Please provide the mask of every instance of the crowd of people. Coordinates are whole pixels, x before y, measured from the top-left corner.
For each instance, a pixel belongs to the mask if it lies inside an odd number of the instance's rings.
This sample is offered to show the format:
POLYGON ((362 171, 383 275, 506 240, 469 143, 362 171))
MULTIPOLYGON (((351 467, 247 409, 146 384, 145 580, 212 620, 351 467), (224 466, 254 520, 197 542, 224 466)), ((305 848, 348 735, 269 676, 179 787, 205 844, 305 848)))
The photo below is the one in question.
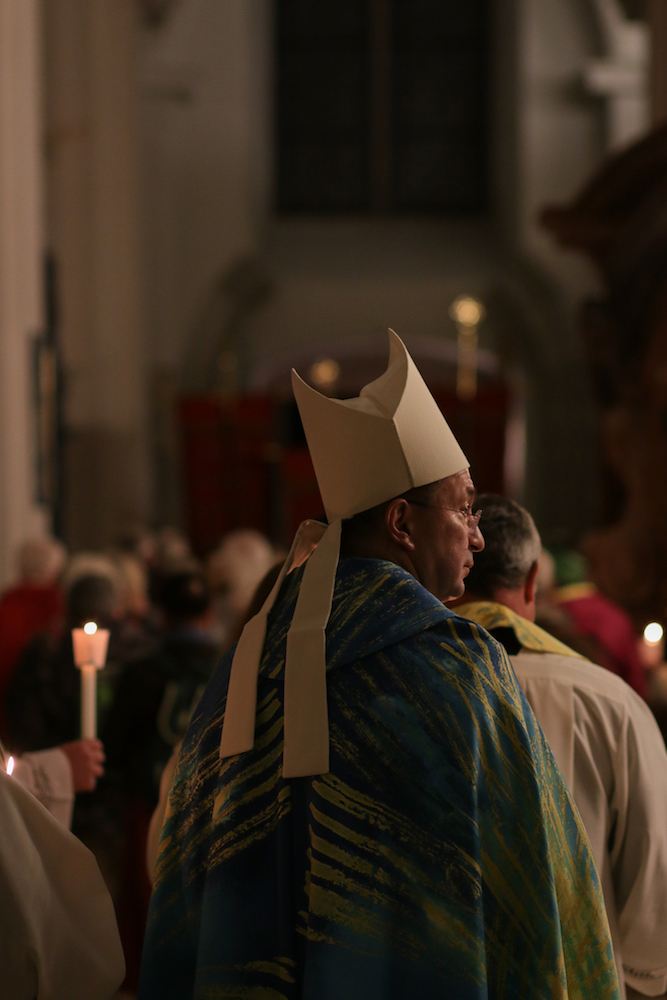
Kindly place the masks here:
POLYGON ((68 554, 55 539, 28 540, 18 553, 18 580, 0 597, 0 734, 7 774, 0 768, 0 810, 7 835, 1 863, 0 949, 13 957, 7 983, 28 979, 9 998, 109 1000, 119 985, 142 1000, 218 996, 299 1000, 452 996, 459 1000, 665 996, 667 983, 667 750, 647 699, 647 674, 631 619, 592 586, 576 551, 545 552, 530 513, 512 500, 490 494, 476 499, 467 461, 399 338, 392 334, 389 369, 354 401, 328 399, 295 378, 294 386, 328 521, 303 523, 287 555, 252 530, 233 531, 202 561, 177 529, 127 531, 108 552, 68 554), (74 662, 71 631, 89 622, 109 630, 108 658, 98 682, 98 738, 80 738, 80 677, 74 662), (53 924, 60 960, 44 944, 53 924))
POLYGON ((110 551, 68 554, 61 542, 48 538, 26 540, 17 553, 17 580, 0 597, 0 738, 14 776, 66 828, 93 852, 112 896, 127 966, 126 987, 136 989, 150 886, 146 857, 149 824, 158 801, 162 772, 184 734, 193 711, 222 652, 234 641, 257 583, 280 556, 259 531, 232 531, 206 559, 198 560, 182 532, 169 528, 153 534, 148 531, 127 531, 110 551), (81 681, 73 657, 72 630, 90 621, 110 632, 106 664, 97 677, 98 737, 81 739, 81 681))

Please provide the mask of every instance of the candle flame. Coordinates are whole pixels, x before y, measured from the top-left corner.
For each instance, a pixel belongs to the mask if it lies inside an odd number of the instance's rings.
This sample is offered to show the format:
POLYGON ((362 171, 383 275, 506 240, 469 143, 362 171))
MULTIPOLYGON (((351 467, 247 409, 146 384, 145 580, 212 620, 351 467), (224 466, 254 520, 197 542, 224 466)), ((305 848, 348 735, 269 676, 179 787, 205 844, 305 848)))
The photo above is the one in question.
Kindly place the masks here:
POLYGON ((460 295, 452 304, 450 308, 450 315, 455 321, 458 324, 465 327, 476 327, 485 317, 486 311, 482 303, 478 300, 468 295, 460 295))
POLYGON ((314 363, 309 370, 309 376, 312 382, 320 389, 333 388, 340 375, 341 369, 339 364, 334 359, 324 359, 314 363))
POLYGON ((644 638, 646 642, 655 645, 663 638, 663 628, 658 622, 651 622, 644 628, 644 638))
POLYGON ((11 776, 14 770, 15 764, 15 760, 14 756, 9 756, 8 761, 7 759, 6 773, 11 776))
POLYGON ((84 632, 88 635, 94 635, 97 631, 97 627, 96 623, 92 622, 88 622, 83 626, 84 632))

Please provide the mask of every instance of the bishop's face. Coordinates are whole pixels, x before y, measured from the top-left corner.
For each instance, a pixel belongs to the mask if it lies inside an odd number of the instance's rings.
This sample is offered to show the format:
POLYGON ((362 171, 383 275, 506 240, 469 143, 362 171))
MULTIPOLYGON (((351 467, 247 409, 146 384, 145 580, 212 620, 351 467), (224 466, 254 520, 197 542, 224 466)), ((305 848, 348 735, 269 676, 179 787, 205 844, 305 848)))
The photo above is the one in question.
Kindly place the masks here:
POLYGON ((465 590, 465 578, 473 564, 474 553, 484 549, 484 541, 478 525, 470 518, 475 491, 468 469, 440 481, 435 494, 428 506, 414 506, 412 539, 415 545, 413 560, 420 581, 434 596, 443 601, 462 596, 465 590))

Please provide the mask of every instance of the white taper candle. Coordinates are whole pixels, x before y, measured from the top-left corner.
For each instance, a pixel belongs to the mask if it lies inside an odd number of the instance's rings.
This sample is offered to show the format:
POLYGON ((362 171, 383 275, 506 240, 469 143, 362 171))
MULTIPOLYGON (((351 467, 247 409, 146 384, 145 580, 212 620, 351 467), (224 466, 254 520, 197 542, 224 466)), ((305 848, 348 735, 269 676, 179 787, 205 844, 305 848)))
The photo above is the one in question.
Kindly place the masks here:
POLYGON ((81 737, 85 739, 94 739, 97 735, 97 696, 96 692, 97 668, 92 664, 83 664, 81 668, 81 737))
POLYGON ((95 623, 89 622, 81 629, 72 629, 72 638, 75 664, 81 671, 81 738, 97 738, 97 671, 105 665, 109 636, 109 631, 105 629, 98 629, 95 623))

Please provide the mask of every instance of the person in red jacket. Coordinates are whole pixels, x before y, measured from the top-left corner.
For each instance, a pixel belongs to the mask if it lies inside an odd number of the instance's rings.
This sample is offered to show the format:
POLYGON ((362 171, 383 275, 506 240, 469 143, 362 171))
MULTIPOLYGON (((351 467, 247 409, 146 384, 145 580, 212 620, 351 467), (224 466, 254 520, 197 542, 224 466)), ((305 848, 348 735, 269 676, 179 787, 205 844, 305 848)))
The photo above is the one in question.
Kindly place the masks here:
POLYGON ((4 695, 20 656, 29 642, 34 636, 57 626, 63 614, 64 609, 62 592, 58 582, 65 563, 66 551, 63 545, 54 539, 46 538, 28 540, 21 545, 18 554, 19 582, 5 591, 0 598, 0 737, 6 736, 4 717, 4 695))
POLYGON ((586 579, 587 566, 584 558, 574 551, 564 550, 554 552, 557 588, 553 597, 567 614, 579 634, 593 640, 597 646, 595 661, 619 676, 645 699, 647 691, 645 672, 639 657, 635 629, 629 616, 623 609, 599 592, 595 586, 586 579))

